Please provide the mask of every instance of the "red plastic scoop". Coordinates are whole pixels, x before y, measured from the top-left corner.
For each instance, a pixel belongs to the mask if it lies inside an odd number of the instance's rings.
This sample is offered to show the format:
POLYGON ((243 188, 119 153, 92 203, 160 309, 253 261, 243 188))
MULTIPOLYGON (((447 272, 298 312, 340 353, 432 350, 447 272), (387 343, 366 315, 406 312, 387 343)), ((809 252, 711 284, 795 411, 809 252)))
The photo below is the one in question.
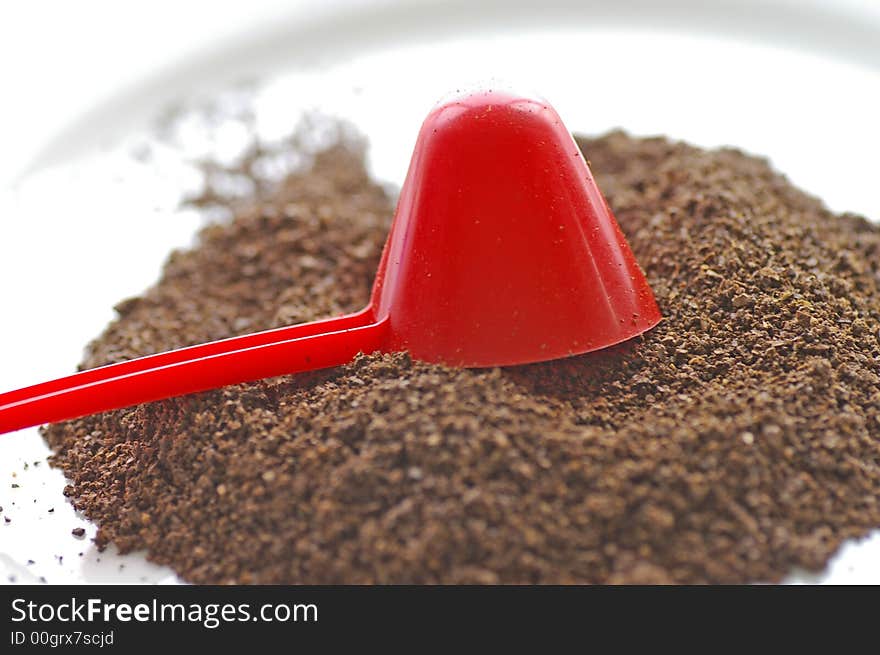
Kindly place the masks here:
POLYGON ((0 395, 0 433, 241 382, 344 364, 360 352, 408 350, 415 359, 456 366, 477 367, 522 364, 589 352, 625 341, 655 326, 661 317, 651 291, 573 139, 554 110, 544 101, 505 93, 483 92, 458 97, 437 106, 423 123, 367 308, 356 314, 242 336, 114 364, 0 395))

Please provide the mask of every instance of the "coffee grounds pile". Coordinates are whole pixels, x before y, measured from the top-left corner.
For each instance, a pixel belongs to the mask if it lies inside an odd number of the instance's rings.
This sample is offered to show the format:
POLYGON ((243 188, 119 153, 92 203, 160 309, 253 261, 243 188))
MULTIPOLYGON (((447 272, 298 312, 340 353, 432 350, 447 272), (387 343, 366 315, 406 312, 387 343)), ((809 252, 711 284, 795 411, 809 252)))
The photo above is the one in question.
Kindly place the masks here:
MULTIPOLYGON (((65 493, 99 526, 98 545, 116 543, 122 550, 147 549, 152 560, 172 566, 186 580, 204 583, 632 583, 777 581, 797 567, 818 570, 843 541, 880 526, 880 231, 858 216, 835 216, 758 160, 734 150, 706 151, 661 139, 640 140, 616 133, 579 141, 656 294, 666 320, 642 338, 600 353, 512 369, 456 370, 413 362, 406 354, 366 355, 339 369, 242 385, 51 426, 44 433, 71 483, 65 493)), ((292 177, 277 194, 205 229, 195 250, 173 254, 157 287, 118 306, 119 317, 91 347, 86 367, 208 340, 359 309, 366 301, 395 202, 366 177, 360 155, 339 146, 319 157, 312 171, 292 177)))

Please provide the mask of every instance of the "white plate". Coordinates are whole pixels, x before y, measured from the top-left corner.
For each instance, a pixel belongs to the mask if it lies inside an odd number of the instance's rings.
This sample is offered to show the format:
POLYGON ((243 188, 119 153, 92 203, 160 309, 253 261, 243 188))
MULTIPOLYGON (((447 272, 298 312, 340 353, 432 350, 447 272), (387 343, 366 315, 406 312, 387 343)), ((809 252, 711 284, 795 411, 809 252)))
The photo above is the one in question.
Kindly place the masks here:
MULTIPOLYGON (((26 176, 0 198, 0 276, 3 301, 0 388, 4 390, 71 372, 84 346, 112 318, 111 305, 151 284, 170 248, 187 244, 201 217, 176 208, 181 193, 198 187, 201 179, 187 159, 207 155, 232 159, 249 140, 248 123, 266 141, 282 137, 310 110, 348 118, 370 138, 370 168, 379 179, 400 183, 419 124, 432 103, 445 92, 471 82, 499 79, 537 90, 553 102, 572 130, 596 133, 619 125, 637 134, 663 133, 704 146, 731 144, 768 157, 797 184, 824 199, 831 208, 880 217, 880 197, 876 193, 876 153, 880 151, 880 50, 880 13, 854 2, 827 4, 669 2, 664 12, 653 2, 596 3, 546 2, 539 7, 493 2, 463 11, 464 5, 386 3, 377 8, 347 9, 250 33, 128 89, 68 127, 43 149, 26 176), (204 111, 186 110, 157 138, 151 124, 173 98, 204 111), (244 73, 266 78, 259 86, 234 86, 244 73), (114 147, 100 150, 90 145, 111 135, 114 147), (151 158, 137 158, 149 145, 151 158)), ((142 555, 98 554, 89 541, 75 540, 70 530, 82 524, 92 536, 95 528, 74 513, 62 495, 63 477, 44 463, 48 451, 33 429, 0 438, 0 508, 13 522, 0 525, 0 571, 19 582, 100 582, 175 581, 172 571, 147 564, 142 555)), ((880 535, 845 547, 821 577, 794 575, 793 580, 880 583, 880 535)))

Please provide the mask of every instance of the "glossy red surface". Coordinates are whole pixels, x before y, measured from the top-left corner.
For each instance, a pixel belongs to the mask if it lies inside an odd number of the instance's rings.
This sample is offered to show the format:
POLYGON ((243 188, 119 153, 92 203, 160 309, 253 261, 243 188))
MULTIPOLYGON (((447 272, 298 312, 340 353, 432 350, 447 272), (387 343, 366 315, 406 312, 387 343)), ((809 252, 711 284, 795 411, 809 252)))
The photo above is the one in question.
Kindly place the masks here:
POLYGON ((574 141, 551 106, 539 99, 489 91, 460 96, 436 106, 423 124, 378 271, 370 305, 357 314, 238 337, 107 366, 0 395, 0 433, 231 384, 343 364, 360 352, 408 350, 417 360, 469 367, 513 365, 558 358, 603 348, 627 340, 655 326, 661 318, 654 297, 574 141))
POLYGON ((661 318, 653 295, 575 142, 552 107, 544 101, 500 92, 482 92, 450 100, 434 109, 423 124, 400 199, 373 296, 377 317, 388 318, 392 349, 409 350, 416 359, 460 366, 510 365, 552 359, 603 348, 628 339, 656 325, 661 318))

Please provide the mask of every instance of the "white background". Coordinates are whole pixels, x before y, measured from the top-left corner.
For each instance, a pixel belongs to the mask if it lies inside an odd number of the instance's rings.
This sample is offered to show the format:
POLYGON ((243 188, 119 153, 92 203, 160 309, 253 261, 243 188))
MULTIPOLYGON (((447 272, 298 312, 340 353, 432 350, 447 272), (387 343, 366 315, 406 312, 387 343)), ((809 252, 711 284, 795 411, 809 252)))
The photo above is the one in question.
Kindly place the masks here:
MULTIPOLYGON (((148 2, 120 2, 116 0, 5 0, 0 3, 0 81, 3 101, 0 105, 0 184, 22 170, 58 134, 95 108, 117 99, 126 89, 174 70, 178 65, 223 49, 249 35, 320 22, 324 17, 373 11, 383 14, 383 30, 364 20, 364 35, 373 30, 400 40, 412 37, 404 32, 454 31, 460 33, 512 28, 543 22, 562 24, 573 16, 581 25, 621 22, 689 32, 724 33, 838 56, 880 68, 880 45, 865 36, 880 27, 880 2, 873 0, 571 0, 488 2, 453 1, 325 0, 152 0, 148 2), (787 25, 789 15, 808 17, 796 30, 787 25), (825 15, 845 18, 849 30, 822 19, 825 15)), ((241 70, 259 70, 266 59, 252 53, 252 63, 242 62, 241 70)), ((286 51, 275 54, 275 60, 295 60, 295 38, 286 51)), ((604 53, 594 61, 614 57, 614 53, 604 53)))

